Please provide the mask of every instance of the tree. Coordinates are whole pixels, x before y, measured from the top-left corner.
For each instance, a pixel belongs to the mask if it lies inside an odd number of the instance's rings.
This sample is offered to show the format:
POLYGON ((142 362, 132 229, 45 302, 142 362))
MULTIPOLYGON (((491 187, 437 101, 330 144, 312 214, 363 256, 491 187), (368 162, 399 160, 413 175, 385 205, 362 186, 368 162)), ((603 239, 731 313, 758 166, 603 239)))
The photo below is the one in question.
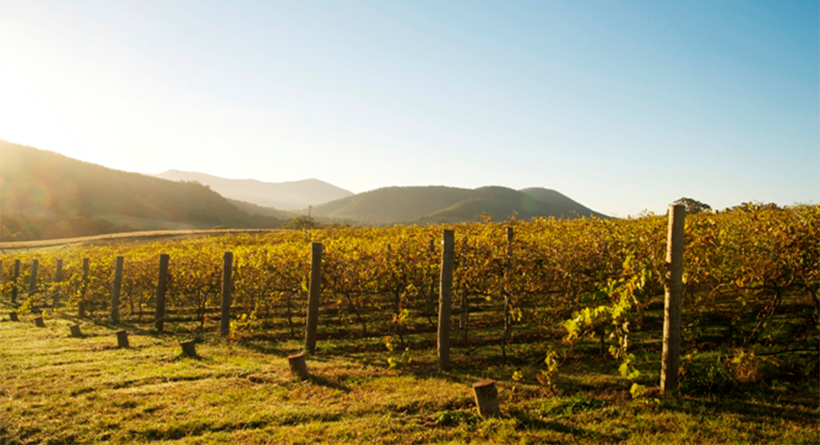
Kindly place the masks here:
POLYGON ((687 214, 695 214, 703 211, 707 211, 711 210, 711 206, 707 204, 688 197, 683 197, 673 202, 676 204, 680 204, 684 205, 687 214))
POLYGON ((288 221, 283 227, 286 229, 311 229, 319 227, 319 224, 316 223, 313 218, 306 216, 299 216, 288 221))

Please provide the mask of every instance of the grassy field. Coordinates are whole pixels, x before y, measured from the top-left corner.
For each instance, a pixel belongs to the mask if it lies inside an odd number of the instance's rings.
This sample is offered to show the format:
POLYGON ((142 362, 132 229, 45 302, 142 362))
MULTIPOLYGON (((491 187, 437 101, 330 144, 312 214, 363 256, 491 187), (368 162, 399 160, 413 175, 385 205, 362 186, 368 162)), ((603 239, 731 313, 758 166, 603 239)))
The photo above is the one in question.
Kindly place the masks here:
MULTIPOLYGON (((290 375, 286 356, 301 349, 301 340, 220 340, 212 332, 198 333, 198 359, 180 357, 179 341, 191 334, 157 334, 129 324, 114 326, 101 322, 81 321, 83 338, 69 337, 69 326, 77 321, 64 316, 46 317, 46 328, 35 328, 32 315, 22 314, 20 322, 10 322, 5 306, 0 334, 0 444, 89 443, 539 443, 820 443, 817 379, 762 379, 722 394, 718 388, 698 396, 659 399, 657 395, 660 361, 659 342, 645 337, 634 349, 644 374, 637 380, 651 388, 646 396, 634 399, 628 392, 632 382, 619 376, 615 360, 598 356, 596 342, 583 343, 562 367, 552 389, 539 384, 536 377, 543 364, 538 358, 543 352, 544 340, 532 341, 536 332, 510 347, 508 364, 503 364, 498 346, 453 349, 454 371, 435 371, 435 352, 428 338, 407 337, 413 361, 396 369, 387 367, 388 353, 381 338, 320 340, 317 353, 307 360, 312 379, 301 383, 290 375), (486 377, 498 381, 501 417, 481 420, 474 406, 471 384, 486 377), (116 349, 115 330, 126 328, 130 333, 130 349, 116 349)), ((559 331, 537 334, 559 340, 559 331)))

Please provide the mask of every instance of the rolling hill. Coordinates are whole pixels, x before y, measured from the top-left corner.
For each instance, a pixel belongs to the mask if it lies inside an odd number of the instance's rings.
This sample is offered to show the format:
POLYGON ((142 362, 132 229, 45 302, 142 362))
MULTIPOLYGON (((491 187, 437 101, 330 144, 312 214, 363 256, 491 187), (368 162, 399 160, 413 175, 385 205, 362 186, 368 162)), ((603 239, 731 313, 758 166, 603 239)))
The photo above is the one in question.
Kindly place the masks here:
POLYGON ((285 210, 303 209, 353 195, 353 193, 317 179, 310 179, 290 182, 272 183, 249 179, 240 180, 223 178, 202 173, 173 170, 169 170, 154 176, 161 178, 176 181, 195 181, 208 186, 218 193, 227 198, 267 207, 285 210))
POLYGON ((314 207, 312 214, 334 220, 353 221, 375 224, 406 223, 451 223, 477 220, 484 213, 496 220, 506 220, 515 212, 520 220, 539 216, 549 216, 569 218, 594 215, 603 218, 608 217, 594 211, 553 190, 538 188, 531 188, 518 191, 504 187, 494 186, 468 189, 440 186, 425 186, 421 187, 387 187, 359 194, 314 207))
POLYGON ((220 226, 235 228, 266 227, 279 227, 281 220, 269 216, 249 215, 206 186, 194 183, 175 182, 135 173, 124 172, 77 160, 55 153, 0 140, 0 240, 31 240, 89 235, 134 230, 167 229, 202 229, 220 226))

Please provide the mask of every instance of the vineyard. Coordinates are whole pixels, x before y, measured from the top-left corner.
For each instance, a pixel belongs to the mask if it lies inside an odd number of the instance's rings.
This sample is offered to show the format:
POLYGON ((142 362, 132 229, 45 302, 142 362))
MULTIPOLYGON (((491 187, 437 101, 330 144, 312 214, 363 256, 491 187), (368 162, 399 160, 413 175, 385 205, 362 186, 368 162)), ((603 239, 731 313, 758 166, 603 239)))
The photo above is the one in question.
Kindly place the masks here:
MULTIPOLYGON (((647 215, 636 218, 486 222, 441 226, 399 226, 384 228, 344 228, 196 237, 163 241, 131 241, 35 250, 9 250, 2 254, 2 296, 22 315, 42 312, 47 318, 70 318, 106 326, 114 316, 117 325, 148 333, 158 325, 168 334, 207 340, 220 334, 224 252, 232 252, 230 342, 278 345, 286 352, 297 352, 305 331, 311 275, 311 243, 323 244, 317 350, 317 356, 363 354, 395 372, 428 372, 436 369, 429 352, 435 348, 439 300, 442 229, 454 230, 452 326, 453 369, 501 365, 490 377, 540 386, 548 394, 561 394, 563 373, 582 360, 601 361, 625 383, 628 398, 651 401, 657 394, 664 286, 666 277, 667 217, 647 215), (161 253, 169 256, 161 324, 157 325, 157 289, 161 253), (115 270, 121 256, 121 275, 115 270), (470 360, 480 356, 482 365, 470 360)), ((800 389, 818 380, 818 323, 820 316, 820 206, 778 207, 751 205, 719 212, 703 212, 686 216, 683 276, 683 338, 680 395, 704 398, 744 392, 747 387, 787 385, 800 389)))
MULTIPOLYGON (((224 251, 233 251, 234 336, 265 335, 272 339, 302 335, 310 273, 310 243, 324 244, 322 271, 322 335, 327 338, 391 336, 402 342, 405 335, 434 331, 438 300, 441 226, 396 228, 334 229, 306 232, 287 231, 147 243, 125 243, 3 255, 3 295, 11 295, 15 286, 25 306, 51 310, 56 295, 60 312, 71 312, 82 306, 90 317, 109 317, 116 258, 124 257, 118 312, 127 321, 153 323, 160 252, 170 256, 166 303, 170 325, 175 321, 197 321, 201 330, 218 327, 224 251), (37 262, 36 283, 31 283, 31 263, 37 262), (21 264, 15 284, 14 260, 21 264), (60 274, 55 273, 59 259, 62 263, 60 274), (90 266, 83 274, 83 260, 90 266)), ((575 329, 619 330, 624 321, 639 320, 643 309, 663 292, 666 248, 666 218, 649 216, 625 220, 591 219, 469 224, 450 226, 455 232, 454 315, 466 341, 494 343, 503 347, 516 325, 532 327, 562 324, 582 308, 597 314, 569 324, 575 329), (494 339, 489 334, 499 327, 506 332, 494 339)), ((724 213, 689 215, 686 222, 684 311, 692 327, 701 326, 718 307, 727 315, 752 315, 761 321, 752 332, 732 332, 747 344, 759 343, 777 331, 776 316, 786 297, 816 308, 796 324, 810 339, 820 306, 818 283, 820 268, 820 212, 817 207, 799 207, 783 210, 751 207, 724 213)))

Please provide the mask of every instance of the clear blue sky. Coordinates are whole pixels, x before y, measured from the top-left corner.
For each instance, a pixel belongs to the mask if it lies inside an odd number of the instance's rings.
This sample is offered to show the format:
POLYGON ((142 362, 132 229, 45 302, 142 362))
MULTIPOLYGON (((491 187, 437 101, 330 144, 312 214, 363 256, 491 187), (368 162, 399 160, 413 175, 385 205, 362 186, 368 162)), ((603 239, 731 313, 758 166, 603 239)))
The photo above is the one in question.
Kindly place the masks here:
POLYGON ((295 1, 223 2, 203 1, 71 1, 7 0, 0 2, 0 138, 123 170, 150 173, 173 169, 276 182, 316 177, 357 193, 384 186, 438 184, 472 188, 487 185, 553 188, 600 212, 624 216, 647 210, 663 213, 670 202, 685 195, 721 208, 752 200, 777 203, 820 202, 820 9, 817 1, 530 1, 499 2, 295 1))

